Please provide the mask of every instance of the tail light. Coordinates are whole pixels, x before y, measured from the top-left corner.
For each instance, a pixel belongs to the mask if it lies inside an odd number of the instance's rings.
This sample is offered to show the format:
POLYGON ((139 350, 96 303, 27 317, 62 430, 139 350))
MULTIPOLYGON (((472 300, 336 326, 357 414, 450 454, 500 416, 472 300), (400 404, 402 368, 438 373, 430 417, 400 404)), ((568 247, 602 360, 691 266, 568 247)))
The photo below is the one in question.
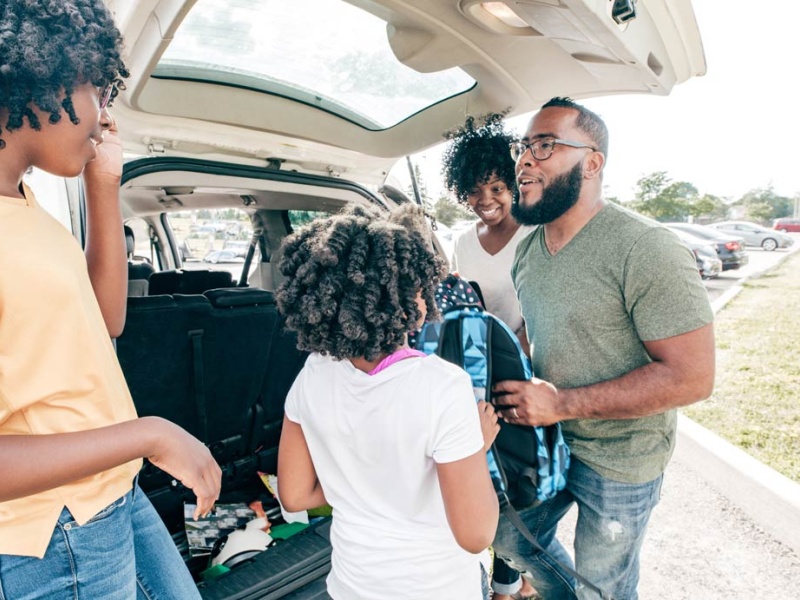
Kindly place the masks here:
POLYGON ((730 241, 725 243, 725 248, 730 251, 736 251, 740 249, 740 245, 739 242, 734 241, 730 241))

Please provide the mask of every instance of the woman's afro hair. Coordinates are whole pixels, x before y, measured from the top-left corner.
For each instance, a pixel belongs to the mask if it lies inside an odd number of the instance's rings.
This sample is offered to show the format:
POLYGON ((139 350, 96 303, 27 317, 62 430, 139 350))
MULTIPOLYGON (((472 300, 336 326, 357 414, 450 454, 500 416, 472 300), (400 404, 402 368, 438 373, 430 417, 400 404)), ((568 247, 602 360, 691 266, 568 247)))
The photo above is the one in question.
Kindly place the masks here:
MULTIPOLYGON (((62 108, 74 124, 78 122, 72 103, 71 95, 77 85, 90 83, 102 89, 113 82, 118 90, 125 88, 122 79, 130 75, 121 57, 122 38, 102 0, 1 0, 0 5, 0 111, 5 112, 5 123, 0 122, 0 134, 3 127, 9 131, 22 128, 25 118, 33 129, 41 129, 41 123, 31 105, 49 114, 49 121, 54 124, 60 121, 62 108)), ((0 149, 5 145, 0 139, 0 149)))
POLYGON ((504 114, 492 113, 481 117, 468 117, 464 126, 446 133, 445 138, 450 141, 444 152, 442 171, 446 188, 455 195, 457 200, 464 204, 468 204, 467 197, 477 184, 486 183, 495 173, 511 190, 515 189, 515 164, 510 155, 509 146, 516 138, 505 129, 504 114))
POLYGON ((399 208, 392 217, 362 205, 352 205, 339 214, 313 221, 289 236, 283 243, 280 270, 285 278, 276 291, 277 307, 286 320, 286 327, 297 334, 297 344, 300 349, 332 356, 337 359, 364 358, 370 361, 391 353, 404 344, 408 332, 416 330, 422 315, 415 300, 420 291, 429 315, 437 315, 434 292, 442 273, 443 263, 434 253, 421 210, 410 205, 399 208))

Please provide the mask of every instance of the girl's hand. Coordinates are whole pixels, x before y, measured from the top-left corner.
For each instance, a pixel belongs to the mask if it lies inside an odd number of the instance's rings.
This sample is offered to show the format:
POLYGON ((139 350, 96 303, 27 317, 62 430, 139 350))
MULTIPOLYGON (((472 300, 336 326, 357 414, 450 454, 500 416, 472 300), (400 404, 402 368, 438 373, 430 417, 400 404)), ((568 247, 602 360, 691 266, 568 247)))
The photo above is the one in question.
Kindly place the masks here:
POLYGON ((477 404, 479 412, 482 432, 484 440, 484 450, 488 452, 500 429, 497 415, 492 404, 481 401, 477 404))
POLYGON ((109 114, 109 127, 103 131, 103 142, 96 147, 97 157, 86 165, 84 172, 84 179, 89 178, 98 183, 104 183, 118 186, 121 179, 123 162, 123 156, 122 143, 119 137, 116 121, 109 114))
POLYGON ((160 418, 152 418, 157 429, 156 434, 155 450, 146 458, 153 464, 174 477, 185 486, 193 491, 197 499, 197 507, 193 516, 195 520, 210 512, 219 496, 221 485, 221 470, 206 446, 179 426, 160 418))

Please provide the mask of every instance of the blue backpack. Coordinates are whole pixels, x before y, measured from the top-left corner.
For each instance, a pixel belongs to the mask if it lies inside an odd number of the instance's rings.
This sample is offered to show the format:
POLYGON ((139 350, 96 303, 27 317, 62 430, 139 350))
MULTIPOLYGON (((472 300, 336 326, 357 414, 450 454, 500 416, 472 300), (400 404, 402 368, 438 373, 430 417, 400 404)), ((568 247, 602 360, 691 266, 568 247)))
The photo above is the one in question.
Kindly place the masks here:
MULTIPOLYGON (((528 380, 533 376, 529 360, 524 353, 516 337, 507 325, 478 305, 456 305, 443 314, 443 321, 427 322, 417 336, 416 348, 428 354, 435 354, 465 369, 471 377, 476 399, 492 402, 492 384, 505 380, 528 380)), ((533 427, 510 424, 500 420, 501 427, 492 449, 487 454, 490 472, 496 489, 502 500, 507 500, 518 510, 532 506, 551 498, 565 487, 570 454, 558 423, 544 427, 533 427)))
MULTIPOLYGON (((442 283, 435 294, 443 320, 427 322, 412 338, 414 347, 428 354, 435 354, 465 369, 470 376, 477 401, 492 401, 492 386, 502 380, 528 380, 533 376, 530 362, 510 328, 498 318, 484 310, 480 302, 479 288, 450 274, 442 283)), ((499 500, 502 513, 532 546, 584 586, 594 591, 602 600, 614 600, 612 596, 550 554, 526 526, 516 511, 534 506, 553 497, 566 486, 566 478, 570 462, 570 451, 564 440, 559 423, 543 427, 520 426, 500 421, 500 431, 487 455, 489 469, 499 500)))

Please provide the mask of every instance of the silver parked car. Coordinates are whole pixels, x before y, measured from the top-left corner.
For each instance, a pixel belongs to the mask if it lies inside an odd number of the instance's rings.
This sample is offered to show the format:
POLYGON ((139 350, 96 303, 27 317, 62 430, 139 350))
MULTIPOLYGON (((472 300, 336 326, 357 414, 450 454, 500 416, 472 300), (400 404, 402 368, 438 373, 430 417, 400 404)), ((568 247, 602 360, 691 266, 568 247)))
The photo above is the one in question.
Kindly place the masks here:
POLYGON ((778 248, 789 248, 794 242, 792 237, 776 230, 767 228, 755 223, 744 221, 724 221, 712 224, 709 226, 724 232, 738 236, 745 240, 746 245, 760 247, 767 251, 773 251, 778 248))

